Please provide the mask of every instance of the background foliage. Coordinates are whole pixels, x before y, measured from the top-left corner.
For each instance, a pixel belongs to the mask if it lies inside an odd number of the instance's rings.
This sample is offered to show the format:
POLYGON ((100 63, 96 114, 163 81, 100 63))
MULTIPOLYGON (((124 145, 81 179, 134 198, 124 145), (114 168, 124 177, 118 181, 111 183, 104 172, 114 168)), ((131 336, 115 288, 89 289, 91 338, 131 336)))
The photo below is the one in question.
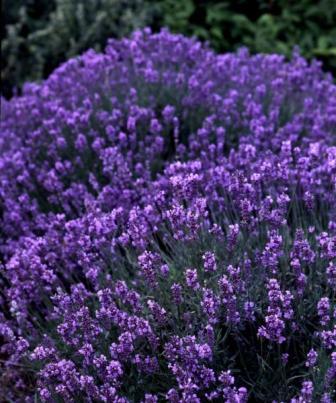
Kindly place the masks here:
POLYGON ((208 40, 216 50, 221 51, 231 50, 243 45, 248 46, 253 52, 280 53, 290 56, 294 46, 299 45, 304 56, 309 57, 318 57, 323 59, 329 67, 336 67, 335 61, 336 53, 336 3, 332 0, 313 1, 309 0, 298 1, 286 0, 275 0, 271 1, 259 0, 218 1, 210 0, 197 1, 189 0, 179 2, 172 0, 164 0, 162 4, 164 23, 174 31, 195 35, 202 39, 208 40))
POLYGON ((2 13, 4 20, 2 27, 2 63, 1 67, 2 85, 2 92, 7 96, 11 94, 13 87, 21 87, 25 81, 37 80, 47 77, 59 64, 73 56, 91 47, 100 50, 105 46, 106 40, 110 37, 122 37, 137 28, 147 25, 150 21, 151 9, 143 7, 143 0, 29 0, 24 2, 8 0, 3 0, 2 13))
POLYGON ((299 1, 285 0, 245 0, 227 1, 205 0, 160 0, 156 1, 140 0, 29 0, 22 2, 18 1, 4 0, 2 4, 3 23, 1 28, 2 44, 2 63, 1 67, 2 85, 2 93, 7 96, 11 96, 13 87, 20 87, 25 81, 41 79, 49 75, 51 71, 63 61, 90 47, 101 49, 109 37, 121 37, 138 27, 149 25, 156 31, 163 26, 167 26, 174 32, 178 32, 188 35, 195 35, 201 39, 206 40, 218 51, 233 50, 242 45, 248 46, 252 52, 281 53, 289 57, 294 46, 298 44, 303 55, 308 58, 316 57, 323 61, 324 68, 335 73, 336 69, 336 2, 332 0, 303 0, 299 1))

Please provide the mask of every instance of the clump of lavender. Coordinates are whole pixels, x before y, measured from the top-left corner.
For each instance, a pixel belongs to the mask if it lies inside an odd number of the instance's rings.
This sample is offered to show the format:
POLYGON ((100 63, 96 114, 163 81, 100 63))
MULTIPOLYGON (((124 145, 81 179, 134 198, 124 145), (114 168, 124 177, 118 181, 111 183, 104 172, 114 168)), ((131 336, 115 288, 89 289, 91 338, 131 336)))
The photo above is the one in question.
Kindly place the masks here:
POLYGON ((334 401, 336 324, 335 291, 336 235, 336 87, 315 62, 310 65, 296 54, 289 63, 280 56, 250 56, 245 49, 235 54, 217 55, 195 41, 163 31, 155 35, 146 30, 120 41, 110 41, 103 55, 90 51, 60 67, 44 83, 27 85, 23 96, 3 101, 0 144, 1 224, 1 254, 6 262, 0 273, 1 334, 2 381, 7 398, 46 401, 167 402, 334 401))

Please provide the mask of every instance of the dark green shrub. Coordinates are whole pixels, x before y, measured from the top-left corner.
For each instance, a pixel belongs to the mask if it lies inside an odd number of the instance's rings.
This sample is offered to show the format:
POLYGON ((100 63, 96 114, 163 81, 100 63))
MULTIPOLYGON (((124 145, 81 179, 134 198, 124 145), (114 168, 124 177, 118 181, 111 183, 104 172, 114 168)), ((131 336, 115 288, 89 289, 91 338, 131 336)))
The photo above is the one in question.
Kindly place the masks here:
POLYGON ((322 0, 318 1, 306 0, 299 1, 287 0, 238 0, 234 1, 198 0, 186 0, 182 1, 164 0, 160 2, 162 6, 163 25, 169 26, 172 31, 196 36, 204 40, 208 40, 215 49, 221 52, 234 49, 243 45, 248 47, 252 52, 271 53, 282 53, 289 57, 296 44, 300 47, 302 54, 308 58, 318 58, 322 60, 326 69, 335 72, 336 68, 336 2, 332 0, 322 0))

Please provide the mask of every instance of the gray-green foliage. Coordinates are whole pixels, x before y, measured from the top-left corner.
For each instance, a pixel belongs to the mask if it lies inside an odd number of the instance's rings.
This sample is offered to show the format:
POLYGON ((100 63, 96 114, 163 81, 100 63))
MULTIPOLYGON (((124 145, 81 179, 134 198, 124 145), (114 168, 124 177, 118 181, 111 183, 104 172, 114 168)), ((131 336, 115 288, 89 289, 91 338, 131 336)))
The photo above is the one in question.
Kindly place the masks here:
POLYGON ((3 12, 8 21, 5 20, 6 28, 2 45, 2 52, 4 59, 1 72, 3 83, 3 93, 10 93, 11 87, 20 86, 26 81, 37 80, 48 75, 52 70, 65 60, 92 47, 99 50, 105 46, 106 40, 110 37, 123 37, 137 28, 145 25, 149 22, 150 16, 149 8, 143 7, 143 0, 56 0, 28 1, 19 6, 17 1, 5 0, 3 6, 3 12), (36 9, 40 8, 40 14, 36 16, 36 9))

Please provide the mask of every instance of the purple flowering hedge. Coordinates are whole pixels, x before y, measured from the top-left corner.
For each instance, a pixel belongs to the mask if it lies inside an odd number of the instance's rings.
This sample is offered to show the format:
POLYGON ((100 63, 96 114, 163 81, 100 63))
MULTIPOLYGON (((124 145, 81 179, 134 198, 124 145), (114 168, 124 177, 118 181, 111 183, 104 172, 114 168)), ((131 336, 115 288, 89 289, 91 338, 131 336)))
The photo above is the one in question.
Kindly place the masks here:
POLYGON ((23 96, 2 101, 0 179, 1 210, 0 327, 0 401, 83 402, 293 402, 333 402, 336 397, 336 87, 316 62, 309 64, 297 54, 287 63, 281 55, 250 55, 244 49, 234 54, 217 55, 197 42, 165 31, 154 35, 145 30, 120 41, 110 40, 104 55, 90 51, 62 65, 42 85, 26 84, 23 96))

